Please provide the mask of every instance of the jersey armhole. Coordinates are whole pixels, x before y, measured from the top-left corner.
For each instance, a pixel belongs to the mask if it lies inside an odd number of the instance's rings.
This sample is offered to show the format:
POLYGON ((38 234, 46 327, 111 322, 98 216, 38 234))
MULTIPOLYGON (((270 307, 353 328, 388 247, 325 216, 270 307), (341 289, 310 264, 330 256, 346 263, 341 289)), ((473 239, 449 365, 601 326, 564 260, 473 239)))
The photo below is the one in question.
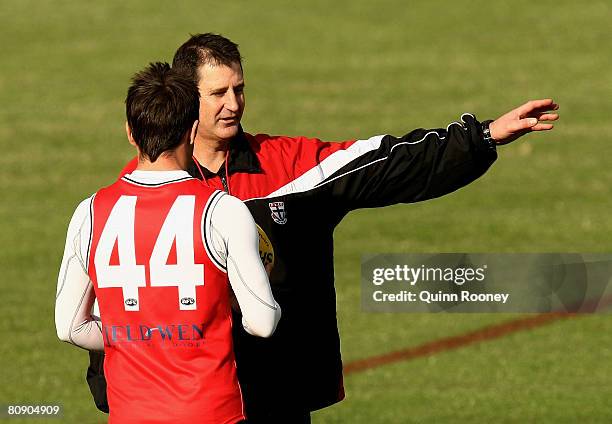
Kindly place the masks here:
POLYGON ((85 272, 89 274, 90 253, 92 244, 94 227, 94 210, 93 206, 96 194, 95 192, 90 198, 89 207, 89 218, 90 228, 86 251, 85 252, 85 259, 84 268, 85 272))
POLYGON ((212 213, 221 198, 226 195, 223 191, 216 190, 209 198, 203 210, 201 224, 201 236, 206 252, 208 256, 216 267, 223 272, 227 274, 227 266, 226 261, 216 250, 213 241, 212 213))

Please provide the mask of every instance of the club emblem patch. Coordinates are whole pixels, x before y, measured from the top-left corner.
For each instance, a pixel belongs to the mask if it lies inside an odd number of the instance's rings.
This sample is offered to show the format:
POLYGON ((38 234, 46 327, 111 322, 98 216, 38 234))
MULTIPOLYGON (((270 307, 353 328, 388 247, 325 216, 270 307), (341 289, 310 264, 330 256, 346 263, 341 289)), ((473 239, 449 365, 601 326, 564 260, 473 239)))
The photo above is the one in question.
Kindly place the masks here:
POLYGON ((283 225, 287 222, 287 214, 285 208, 284 202, 270 202, 269 207, 271 211, 271 215, 275 223, 283 225))

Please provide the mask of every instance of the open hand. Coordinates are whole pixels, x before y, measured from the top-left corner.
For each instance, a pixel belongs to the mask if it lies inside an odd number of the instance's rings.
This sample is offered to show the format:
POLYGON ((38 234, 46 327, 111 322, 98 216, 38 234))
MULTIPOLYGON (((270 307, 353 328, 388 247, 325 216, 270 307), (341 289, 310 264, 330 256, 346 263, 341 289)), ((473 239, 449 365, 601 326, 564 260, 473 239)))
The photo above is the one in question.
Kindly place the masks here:
POLYGON ((555 126, 549 121, 554 121, 558 119, 559 115, 553 112, 559 109, 558 104, 554 103, 552 99, 539 99, 530 101, 503 115, 489 125, 491 136, 498 145, 507 144, 532 131, 545 131, 550 130, 555 126))

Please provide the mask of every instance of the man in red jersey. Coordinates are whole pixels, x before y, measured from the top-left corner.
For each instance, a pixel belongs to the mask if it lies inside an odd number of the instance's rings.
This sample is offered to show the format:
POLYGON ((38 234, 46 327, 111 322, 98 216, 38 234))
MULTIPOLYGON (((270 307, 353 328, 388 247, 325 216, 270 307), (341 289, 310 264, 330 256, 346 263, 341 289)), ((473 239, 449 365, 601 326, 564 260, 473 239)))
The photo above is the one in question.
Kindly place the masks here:
MULTIPOLYGON (((551 130, 558 106, 550 99, 527 102, 493 121, 478 121, 474 115, 467 113, 444 127, 429 129, 417 128, 399 137, 386 134, 356 138, 337 143, 324 142, 315 138, 246 133, 240 125, 245 106, 245 81, 238 46, 227 38, 211 33, 194 35, 179 48, 174 56, 173 67, 185 70, 198 80, 200 92, 200 122, 194 148, 195 163, 188 169, 190 174, 205 181, 209 186, 228 192, 244 201, 261 230, 262 244, 272 247, 261 255, 271 268, 270 279, 275 298, 283 308, 283 319, 274 335, 264 340, 252 336, 237 326, 233 328, 238 374, 250 423, 310 423, 310 412, 336 403, 344 397, 340 341, 337 327, 333 256, 333 230, 348 213, 357 209, 423 201, 451 193, 482 176, 497 158, 496 146, 508 143, 530 132, 551 130)), ((88 381, 98 405, 104 405, 103 377, 99 372, 102 355, 92 355, 88 381)), ((292 99, 288 98, 278 107, 293 108, 292 99)))
POLYGON ((89 350, 105 350, 105 372, 108 383, 109 423, 235 423, 246 419, 237 378, 231 333, 232 323, 228 277, 241 309, 243 329, 253 335, 267 337, 272 334, 280 317, 280 308, 273 298, 266 273, 258 255, 258 235, 253 219, 242 202, 222 192, 208 188, 184 170, 190 161, 198 120, 199 93, 192 79, 170 69, 168 64, 155 63, 135 76, 126 99, 128 139, 138 150, 138 163, 135 170, 82 202, 77 208, 70 223, 58 284, 55 318, 59 338, 89 350), (90 314, 94 299, 98 300, 102 320, 90 314))

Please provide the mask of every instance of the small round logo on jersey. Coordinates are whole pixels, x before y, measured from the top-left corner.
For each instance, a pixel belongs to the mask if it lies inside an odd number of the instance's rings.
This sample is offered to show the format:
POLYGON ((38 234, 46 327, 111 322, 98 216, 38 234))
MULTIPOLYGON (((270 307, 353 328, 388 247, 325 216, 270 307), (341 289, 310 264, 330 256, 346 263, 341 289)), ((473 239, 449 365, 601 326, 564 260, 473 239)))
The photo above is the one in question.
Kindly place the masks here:
POLYGON ((195 303, 195 299, 191 297, 183 297, 185 298, 181 298, 180 303, 184 305, 192 305, 195 303))
POLYGON ((136 306, 138 302, 137 300, 132 298, 129 298, 125 300, 125 304, 128 306, 136 306))

